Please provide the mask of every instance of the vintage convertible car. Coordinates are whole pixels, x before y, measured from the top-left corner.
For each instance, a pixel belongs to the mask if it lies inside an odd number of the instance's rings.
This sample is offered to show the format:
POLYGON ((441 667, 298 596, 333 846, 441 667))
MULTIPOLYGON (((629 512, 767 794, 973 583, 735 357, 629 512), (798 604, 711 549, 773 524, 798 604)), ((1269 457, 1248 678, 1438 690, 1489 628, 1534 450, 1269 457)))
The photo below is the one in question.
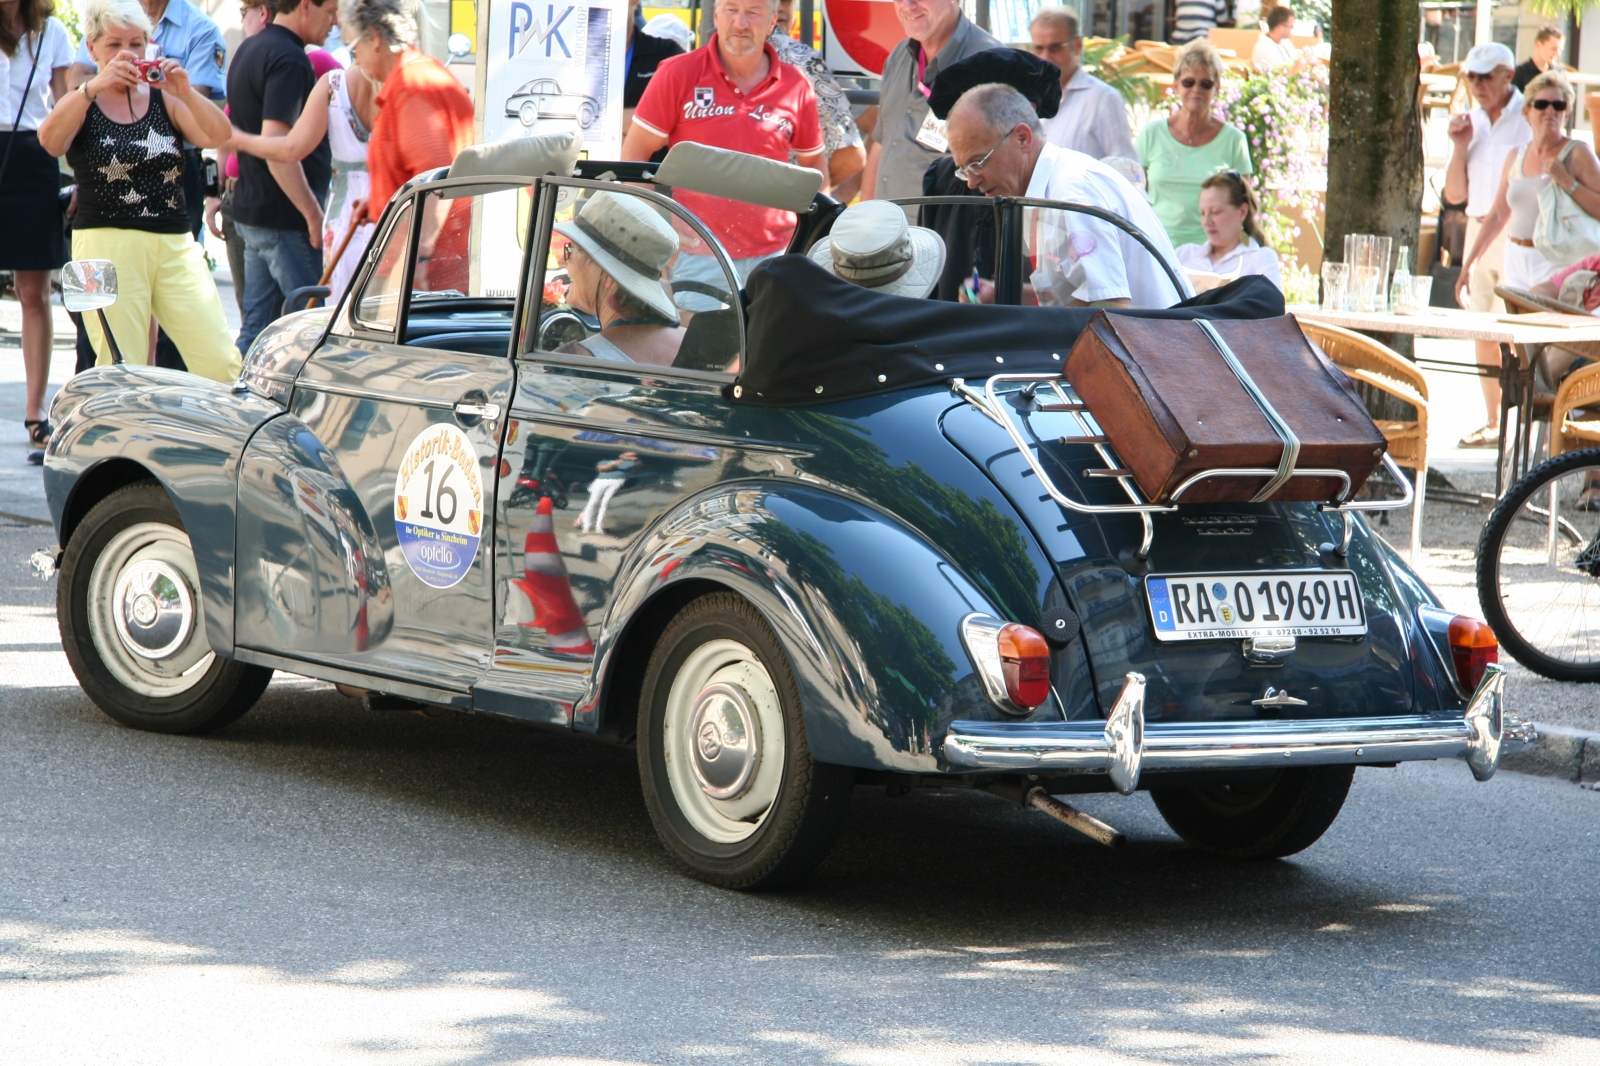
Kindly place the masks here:
MULTIPOLYGON (((646 804, 668 852, 695 877, 737 888, 773 887, 803 877, 830 848, 855 786, 985 788, 1112 844, 1121 836, 1056 796, 1145 789, 1185 841, 1232 857, 1284 856, 1311 845, 1337 817, 1357 766, 1461 757, 1481 781, 1527 732, 1503 707, 1503 679, 1486 626, 1451 614, 1356 511, 1383 501, 1153 505, 1140 498, 1059 369, 1092 310, 959 305, 877 294, 837 279, 798 254, 769 261, 742 288, 717 238, 720 196, 797 212, 791 251, 812 245, 838 213, 810 171, 679 145, 661 166, 578 161, 573 139, 467 150, 450 170, 416 178, 389 206, 349 295, 336 308, 288 314, 260 337, 232 387, 154 368, 113 365, 78 375, 56 397, 44 475, 59 542, 42 564, 59 572, 58 611, 65 651, 87 694, 119 723, 173 733, 212 731, 247 712, 276 669, 328 680, 380 707, 432 705, 500 715, 636 745, 646 804), (649 327, 677 354, 642 362, 596 358, 593 312, 567 268, 575 213, 602 193, 635 199, 672 223, 684 253, 712 256, 722 281, 675 286, 713 305, 649 327)), ((1281 295, 1261 279, 1246 279, 1153 317, 1258 317, 1283 313, 1281 295)), ((1068 210, 1060 205, 978 201, 1015 255, 1019 211, 1068 210)))

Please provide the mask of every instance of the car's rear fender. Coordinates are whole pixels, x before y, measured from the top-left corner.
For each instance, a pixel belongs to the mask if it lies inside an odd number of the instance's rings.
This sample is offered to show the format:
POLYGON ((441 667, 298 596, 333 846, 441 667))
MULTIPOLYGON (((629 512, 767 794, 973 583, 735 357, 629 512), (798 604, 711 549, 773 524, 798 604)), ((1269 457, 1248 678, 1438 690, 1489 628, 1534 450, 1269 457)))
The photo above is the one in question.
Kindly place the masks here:
MULTIPOLYGON (((971 612, 999 613, 946 556, 913 530, 860 501, 802 483, 767 480, 725 484, 685 502, 642 539, 618 578, 616 596, 597 643, 596 687, 576 706, 574 727, 625 736, 654 642, 677 606, 703 591, 726 587, 759 608, 787 651, 799 685, 811 752, 820 761, 862 768, 921 773, 938 772, 935 754, 949 720, 972 716, 995 717, 960 640, 959 621, 971 612)), ((1058 719, 1060 713, 1048 702, 1040 713, 1058 719)))
POLYGON ((47 451, 44 471, 45 491, 61 547, 65 549, 83 518, 102 498, 124 485, 148 477, 160 483, 176 505, 192 545, 199 574, 208 640, 218 654, 230 655, 234 645, 234 548, 238 462, 247 442, 262 424, 282 414, 282 409, 268 400, 187 374, 156 368, 119 365, 87 371, 62 390, 68 397, 52 406, 53 417, 61 417, 47 451))

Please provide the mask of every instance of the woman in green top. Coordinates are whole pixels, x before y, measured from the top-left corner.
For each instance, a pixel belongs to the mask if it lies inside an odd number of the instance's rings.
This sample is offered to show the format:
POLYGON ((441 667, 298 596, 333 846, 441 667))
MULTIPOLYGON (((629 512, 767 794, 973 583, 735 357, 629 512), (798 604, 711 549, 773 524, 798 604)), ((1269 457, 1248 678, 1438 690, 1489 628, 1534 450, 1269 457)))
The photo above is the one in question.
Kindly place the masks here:
POLYGON ((1187 43, 1176 55, 1174 82, 1182 107, 1168 117, 1153 120, 1142 129, 1137 147, 1147 178, 1146 185, 1152 204, 1174 246, 1206 240, 1198 209, 1201 184, 1214 173, 1231 170, 1243 175, 1254 173, 1245 135, 1241 130, 1220 120, 1213 113, 1215 96, 1225 74, 1221 56, 1203 37, 1187 43))

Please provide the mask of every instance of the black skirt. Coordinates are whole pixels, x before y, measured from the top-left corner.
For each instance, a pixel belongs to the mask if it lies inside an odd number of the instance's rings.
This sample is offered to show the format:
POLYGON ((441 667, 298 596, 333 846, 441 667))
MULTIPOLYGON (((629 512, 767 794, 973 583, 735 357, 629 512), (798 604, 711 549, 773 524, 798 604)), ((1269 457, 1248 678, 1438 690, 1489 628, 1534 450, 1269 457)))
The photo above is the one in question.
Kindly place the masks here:
POLYGON ((0 156, 4 155, 9 143, 10 155, 0 187, 0 253, 0 270, 52 270, 60 268, 68 259, 59 194, 60 185, 58 161, 40 146, 36 131, 0 131, 0 156))

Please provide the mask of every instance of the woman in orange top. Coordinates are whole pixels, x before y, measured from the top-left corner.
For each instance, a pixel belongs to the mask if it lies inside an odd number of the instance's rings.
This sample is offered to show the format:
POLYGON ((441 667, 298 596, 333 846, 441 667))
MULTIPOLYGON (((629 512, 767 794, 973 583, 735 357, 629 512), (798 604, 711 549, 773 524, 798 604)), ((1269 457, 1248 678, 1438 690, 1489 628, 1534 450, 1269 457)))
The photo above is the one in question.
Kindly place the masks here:
MULTIPOLYGON (((473 106, 465 89, 444 65, 415 48, 416 28, 409 6, 401 0, 339 0, 341 29, 353 59, 370 81, 381 86, 375 100, 379 111, 368 142, 368 168, 371 192, 366 216, 376 220, 395 193, 416 174, 451 164, 458 152, 472 142, 473 106)), ((447 201, 433 199, 420 236, 413 289, 434 291, 454 288, 466 293, 468 286, 467 236, 470 219, 470 198, 447 201)))

